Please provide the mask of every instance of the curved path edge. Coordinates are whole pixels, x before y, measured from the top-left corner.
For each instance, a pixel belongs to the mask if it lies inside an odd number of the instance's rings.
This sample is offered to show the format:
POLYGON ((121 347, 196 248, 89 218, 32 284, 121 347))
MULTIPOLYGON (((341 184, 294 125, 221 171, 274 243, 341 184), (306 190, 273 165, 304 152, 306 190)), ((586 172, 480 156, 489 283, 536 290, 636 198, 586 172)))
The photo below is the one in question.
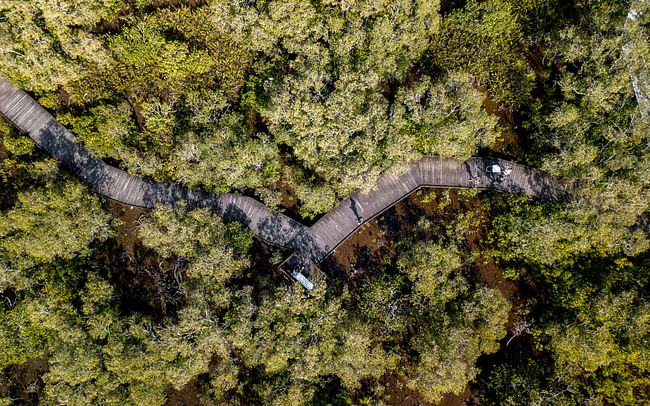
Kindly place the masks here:
POLYGON ((158 205, 172 207, 181 201, 186 201, 189 208, 208 208, 226 221, 238 221, 249 227, 256 236, 268 244, 290 250, 294 252, 279 268, 300 282, 309 290, 312 286, 308 279, 312 270, 366 222, 374 218, 422 187, 453 188, 477 188, 481 190, 492 190, 514 194, 525 194, 536 200, 562 201, 570 196, 570 188, 564 183, 536 169, 499 159, 474 157, 464 162, 437 157, 425 157, 407 166, 401 174, 384 174, 373 189, 367 192, 357 191, 326 214, 309 228, 283 214, 269 209, 262 203, 252 198, 226 193, 216 194, 194 190, 176 183, 162 183, 129 174, 102 161, 77 142, 72 134, 28 94, 10 82, 0 78, 0 113, 20 131, 26 134, 38 145, 54 157, 98 194, 124 204, 151 209, 158 205), (487 166, 512 167, 512 172, 502 179, 486 171, 487 166))

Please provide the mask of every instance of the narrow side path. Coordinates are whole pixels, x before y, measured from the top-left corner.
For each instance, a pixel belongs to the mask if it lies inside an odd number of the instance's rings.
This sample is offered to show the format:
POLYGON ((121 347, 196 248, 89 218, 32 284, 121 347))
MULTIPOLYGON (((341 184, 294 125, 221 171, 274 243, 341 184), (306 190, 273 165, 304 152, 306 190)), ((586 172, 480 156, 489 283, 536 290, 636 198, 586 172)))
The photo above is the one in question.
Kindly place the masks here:
MULTIPOLYGON (((633 38, 628 38, 628 40, 623 46, 623 53, 628 59, 630 71, 630 75, 637 102, 642 118, 650 116, 650 78, 647 71, 643 71, 635 68, 632 62, 634 58, 643 57, 640 55, 635 55, 633 51, 634 47, 634 42, 633 38)), ((625 23, 626 28, 634 28, 639 29, 640 25, 645 18, 647 22, 647 17, 642 14, 643 5, 647 4, 649 0, 637 0, 631 2, 630 8, 625 23)))

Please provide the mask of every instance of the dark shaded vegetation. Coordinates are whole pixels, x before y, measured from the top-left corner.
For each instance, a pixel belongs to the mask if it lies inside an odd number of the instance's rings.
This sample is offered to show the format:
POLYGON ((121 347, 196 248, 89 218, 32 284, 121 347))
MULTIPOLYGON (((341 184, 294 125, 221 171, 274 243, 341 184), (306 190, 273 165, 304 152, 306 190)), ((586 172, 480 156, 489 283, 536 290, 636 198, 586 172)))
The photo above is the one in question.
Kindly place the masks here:
POLYGON ((142 222, 151 216, 148 210, 134 208, 110 201, 105 206, 113 217, 121 219, 122 223, 116 228, 116 236, 96 248, 94 258, 103 270, 105 276, 116 289, 116 293, 120 299, 119 307, 125 315, 135 312, 141 312, 148 313, 159 319, 165 316, 174 316, 179 308, 183 305, 186 292, 180 284, 184 276, 184 262, 182 258, 163 258, 154 250, 143 246, 137 234, 142 222))
POLYGON ((12 364, 3 369, 0 380, 0 391, 8 397, 14 404, 29 405, 39 405, 42 394, 44 384, 42 377, 47 371, 48 367, 47 364, 48 358, 46 351, 42 356, 28 360, 20 365, 12 364))

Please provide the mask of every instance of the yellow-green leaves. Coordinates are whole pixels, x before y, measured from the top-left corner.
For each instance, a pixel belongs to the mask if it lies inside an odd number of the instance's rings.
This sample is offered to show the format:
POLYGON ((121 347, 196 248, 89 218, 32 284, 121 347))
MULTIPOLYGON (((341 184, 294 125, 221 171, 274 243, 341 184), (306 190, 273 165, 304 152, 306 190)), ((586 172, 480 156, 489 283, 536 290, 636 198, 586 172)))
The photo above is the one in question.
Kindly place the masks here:
POLYGON ((64 183, 19 193, 17 204, 5 214, 0 215, 0 244, 13 260, 24 263, 42 263, 51 261, 57 258, 70 258, 87 255, 90 251, 89 245, 94 239, 105 240, 111 235, 109 218, 99 205, 99 199, 90 193, 76 181, 64 183))
POLYGON ((424 155, 440 155, 446 157, 454 157, 462 161, 467 159, 477 152, 479 147, 490 147, 498 137, 497 117, 486 113, 482 106, 485 95, 470 86, 468 74, 455 73, 436 82, 424 75, 421 80, 408 87, 400 89, 397 95, 394 110, 392 114, 392 130, 398 133, 400 137, 415 138, 417 147, 424 155))
POLYGON ((440 245, 430 241, 416 244, 403 252, 398 261, 398 268, 407 275, 414 285, 416 292, 434 303, 444 304, 466 291, 466 282, 460 273, 460 267, 464 264, 458 248, 455 244, 440 245))
POLYGON ((37 0, 31 1, 11 0, 0 3, 0 13, 4 20, 0 27, 0 67, 5 75, 27 90, 36 91, 55 90, 60 86, 79 77, 84 63, 105 64, 109 54, 103 49, 101 39, 87 31, 93 28, 102 18, 109 19, 122 7, 122 0, 82 1, 57 1, 37 0))
POLYGON ((180 257, 188 261, 187 274, 195 284, 199 285, 208 292, 218 292, 223 284, 248 266, 249 260, 244 254, 252 243, 252 233, 243 227, 229 226, 224 225, 221 219, 211 214, 208 209, 203 209, 190 211, 180 208, 176 211, 157 207, 152 218, 144 223, 140 230, 140 236, 146 246, 153 248, 162 255, 166 257, 173 255, 180 257))
POLYGON ((446 70, 461 69, 472 74, 477 82, 488 86, 491 94, 504 105, 511 108, 520 105, 529 97, 534 85, 534 73, 526 61, 526 55, 524 39, 524 30, 520 16, 515 11, 517 2, 497 0, 470 1, 461 9, 454 10, 445 17, 439 34, 434 38, 432 50, 432 62, 442 67, 446 70))

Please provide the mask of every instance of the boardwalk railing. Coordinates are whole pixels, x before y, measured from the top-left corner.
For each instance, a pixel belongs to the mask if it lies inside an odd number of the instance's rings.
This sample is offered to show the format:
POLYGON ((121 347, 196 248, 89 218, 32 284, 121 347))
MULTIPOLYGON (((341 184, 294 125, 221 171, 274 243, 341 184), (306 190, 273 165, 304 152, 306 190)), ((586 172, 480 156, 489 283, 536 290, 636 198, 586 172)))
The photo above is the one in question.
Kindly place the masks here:
POLYGON ((532 199, 558 201, 565 199, 571 194, 568 186, 538 170, 503 160, 488 158, 472 158, 464 162, 436 157, 425 157, 409 166, 403 174, 384 174, 370 192, 357 191, 326 214, 310 228, 278 212, 269 210, 265 205, 251 198, 227 193, 215 194, 192 190, 177 183, 162 183, 131 175, 124 171, 109 165, 93 155, 75 140, 74 136, 49 113, 25 92, 6 80, 0 79, 0 114, 47 152, 56 158, 75 175, 79 177, 98 194, 125 204, 151 209, 158 205, 172 207, 184 200, 190 208, 208 208, 226 221, 238 221, 249 227, 258 238, 271 245, 292 250, 293 254, 281 265, 281 269, 308 289, 312 287, 309 277, 315 267, 329 255, 364 223, 374 218, 421 187, 457 188, 477 188, 483 190, 494 190, 514 194, 526 194, 532 199), (509 175, 501 178, 485 169, 494 165, 511 168, 509 175))

